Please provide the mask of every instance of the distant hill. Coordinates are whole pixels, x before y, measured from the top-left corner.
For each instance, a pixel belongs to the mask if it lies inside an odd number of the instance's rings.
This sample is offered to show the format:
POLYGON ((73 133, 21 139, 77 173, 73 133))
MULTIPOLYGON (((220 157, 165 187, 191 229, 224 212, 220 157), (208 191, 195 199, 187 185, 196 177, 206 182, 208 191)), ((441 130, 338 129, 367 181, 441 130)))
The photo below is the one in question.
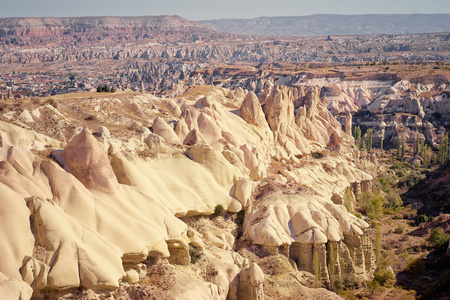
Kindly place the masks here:
POLYGON ((53 17, 31 18, 0 18, 0 44, 7 45, 18 45, 18 46, 39 44, 53 46, 67 46, 91 44, 104 45, 149 40, 169 42, 174 41, 190 41, 200 39, 217 38, 225 35, 207 26, 176 16, 153 16, 131 17, 119 17, 103 16, 101 17, 73 17, 57 18, 53 17))
POLYGON ((383 14, 361 15, 342 15, 320 14, 320 15, 286 17, 262 17, 250 19, 223 19, 199 21, 199 23, 210 26, 220 32, 264 36, 313 36, 336 35, 388 34, 426 33, 439 32, 446 32, 450 31, 450 14, 383 14))

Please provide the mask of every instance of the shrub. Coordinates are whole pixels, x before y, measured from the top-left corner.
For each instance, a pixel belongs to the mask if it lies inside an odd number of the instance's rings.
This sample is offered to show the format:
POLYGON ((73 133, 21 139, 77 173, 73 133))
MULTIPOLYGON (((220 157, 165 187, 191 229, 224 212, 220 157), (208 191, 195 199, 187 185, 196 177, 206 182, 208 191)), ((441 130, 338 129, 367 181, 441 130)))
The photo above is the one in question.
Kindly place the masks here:
POLYGON ((387 206, 392 209, 394 209, 404 204, 400 196, 397 192, 393 190, 389 190, 389 191, 386 196, 387 206))
POLYGON ((344 276, 343 279, 343 284, 346 289, 352 288, 356 288, 358 285, 358 284, 354 275, 352 274, 347 275, 349 276, 344 276))
POLYGON ((373 280, 369 282, 368 281, 367 287, 371 292, 373 294, 377 292, 380 288, 380 283, 375 279, 373 280))
POLYGON ((90 121, 94 120, 97 118, 93 115, 90 115, 86 117, 85 120, 90 121))
POLYGON ((422 223, 426 223, 429 222, 429 219, 427 215, 421 215, 417 217, 416 216, 415 223, 417 225, 418 225, 422 223))
POLYGON ((216 206, 214 211, 214 215, 215 217, 219 216, 223 216, 225 212, 225 210, 223 206, 219 204, 219 205, 216 206))
POLYGON ((235 222, 240 226, 242 226, 244 221, 245 215, 245 210, 242 210, 238 212, 236 216, 235 222))
POLYGON ((106 85, 99 85, 97 88, 97 92, 101 93, 103 92, 110 93, 108 92, 114 93, 116 91, 114 87, 111 87, 111 89, 108 85, 104 84, 106 85))
POLYGON ((405 229, 400 223, 395 230, 394 228, 394 233, 401 234, 404 232, 405 229))
POLYGON ((324 155, 318 152, 314 152, 313 154, 312 152, 312 156, 316 159, 321 159, 323 156, 324 155))
POLYGON ((407 263, 407 269, 410 273, 415 274, 419 274, 423 272, 425 270, 426 266, 425 260, 422 258, 419 258, 411 260, 407 263))
POLYGON ((438 227, 431 231, 429 238, 427 240, 431 245, 437 248, 448 244, 450 237, 450 235, 446 234, 442 228, 438 227))
POLYGON ((350 187, 348 187, 345 189, 344 196, 344 200, 343 198, 344 205, 346 208, 348 212, 352 212, 352 191, 350 187))
POLYGON ((46 104, 48 104, 54 107, 54 108, 58 108, 58 103, 53 99, 49 99, 46 104))
POLYGON ((369 194, 371 193, 364 193, 360 202, 361 207, 370 219, 373 219, 379 216, 383 213, 383 208, 384 200, 383 196, 377 193, 369 194))
POLYGON ((375 272, 374 277, 377 282, 379 282, 379 284, 383 286, 384 285, 389 281, 393 279, 394 279, 394 277, 390 270, 387 268, 382 268, 375 272))
POLYGON ((189 248, 189 254, 191 259, 191 263, 194 264, 201 258, 201 252, 197 249, 191 246, 189 248))
POLYGON ((334 279, 332 285, 333 283, 334 288, 336 288, 338 290, 343 290, 345 287, 343 283, 342 277, 340 276, 336 276, 334 279))

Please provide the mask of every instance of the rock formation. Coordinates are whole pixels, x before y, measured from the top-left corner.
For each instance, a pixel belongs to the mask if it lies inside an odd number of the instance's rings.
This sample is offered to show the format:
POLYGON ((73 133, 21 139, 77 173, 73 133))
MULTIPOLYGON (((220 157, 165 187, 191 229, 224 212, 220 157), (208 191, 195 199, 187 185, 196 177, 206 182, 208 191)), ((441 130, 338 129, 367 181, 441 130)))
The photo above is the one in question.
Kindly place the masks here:
MULTIPOLYGON (((9 259, 0 261, 0 290, 2 294, 43 297, 51 292, 60 295, 82 288, 97 294, 109 291, 129 296, 139 289, 135 284, 158 286, 160 294, 177 298, 186 296, 223 299, 234 298, 263 299, 262 285, 266 274, 253 258, 233 251, 237 241, 232 233, 239 229, 243 238, 275 256, 284 254, 295 262, 287 272, 313 272, 314 257, 318 256, 323 283, 329 282, 329 248, 333 246, 338 274, 353 274, 368 280, 373 272, 373 253, 365 232, 367 223, 351 214, 339 202, 347 188, 353 186, 356 195, 362 187, 369 189, 374 163, 359 159, 359 151, 351 148, 351 140, 328 110, 317 88, 305 94, 285 87, 268 89, 264 97, 264 110, 256 94, 245 91, 233 91, 209 86, 207 94, 187 96, 169 100, 148 95, 137 95, 129 98, 89 100, 61 104, 53 117, 70 124, 72 107, 76 103, 80 110, 88 110, 103 122, 102 127, 77 129, 68 125, 67 131, 56 132, 39 114, 31 114, 36 133, 1 121, 0 205, 9 209, 0 212, 2 224, 0 250, 9 259), (221 206, 230 215, 246 210, 240 226, 228 219, 207 218, 221 206), (67 134, 68 144, 54 138, 59 134, 67 134), (53 148, 51 158, 38 154, 53 148), (312 152, 324 153, 321 159, 313 158, 312 152), (234 111, 238 103, 241 112, 234 111)), ((16 117, 10 122, 22 122, 16 117)))

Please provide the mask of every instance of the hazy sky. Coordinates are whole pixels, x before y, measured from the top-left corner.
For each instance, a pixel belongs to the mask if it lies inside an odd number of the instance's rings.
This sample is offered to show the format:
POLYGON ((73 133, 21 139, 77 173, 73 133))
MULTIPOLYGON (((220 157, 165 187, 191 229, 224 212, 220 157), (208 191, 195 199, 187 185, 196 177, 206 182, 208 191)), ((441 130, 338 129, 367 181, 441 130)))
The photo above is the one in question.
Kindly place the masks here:
POLYGON ((325 13, 330 14, 365 14, 398 13, 406 14, 413 13, 450 13, 450 0, 444 0, 317 0, 279 0, 275 1, 261 0, 230 0, 226 1, 208 0, 135 0, 120 1, 114 0, 0 0, 0 17, 84 16, 131 16, 154 15, 179 15, 191 20, 198 20, 222 18, 250 18, 262 16, 295 16, 325 13))

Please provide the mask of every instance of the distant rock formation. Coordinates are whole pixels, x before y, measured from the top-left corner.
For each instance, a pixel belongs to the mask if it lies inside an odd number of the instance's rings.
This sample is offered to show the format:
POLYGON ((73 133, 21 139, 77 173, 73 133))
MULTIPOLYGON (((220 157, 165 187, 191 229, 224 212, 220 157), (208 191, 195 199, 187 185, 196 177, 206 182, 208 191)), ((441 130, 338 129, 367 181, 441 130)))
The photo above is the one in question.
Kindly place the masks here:
POLYGON ((199 21, 202 24, 210 26, 221 32, 240 34, 267 36, 316 36, 337 35, 390 34, 422 33, 435 32, 446 32, 450 31, 450 25, 448 24, 449 14, 395 14, 349 15, 318 14, 307 16, 271 17, 262 17, 250 19, 223 19, 199 21))
POLYGON ((100 43, 107 45, 139 40, 152 40, 157 41, 164 36, 164 41, 175 40, 194 41, 195 39, 223 37, 224 35, 215 31, 207 26, 187 20, 178 16, 153 16, 131 17, 72 17, 58 18, 54 17, 36 18, 0 18, 0 44, 7 46, 12 45, 24 45, 28 44, 43 45, 51 42, 63 46, 82 46, 100 43))

